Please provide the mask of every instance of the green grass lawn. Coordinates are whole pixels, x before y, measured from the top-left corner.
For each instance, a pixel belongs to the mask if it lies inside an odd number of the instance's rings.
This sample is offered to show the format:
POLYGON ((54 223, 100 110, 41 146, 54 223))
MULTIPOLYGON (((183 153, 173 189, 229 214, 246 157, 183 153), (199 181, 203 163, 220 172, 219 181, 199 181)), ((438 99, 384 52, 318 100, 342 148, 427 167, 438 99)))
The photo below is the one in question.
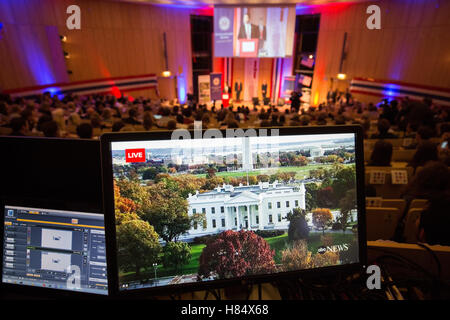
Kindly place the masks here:
MULTIPOLYGON (((262 174, 272 174, 276 172, 296 172, 295 178, 300 179, 304 179, 309 177, 309 170, 320 168, 320 167, 325 168, 332 166, 332 164, 312 164, 305 166, 292 166, 282 167, 266 168, 255 170, 248 172, 249 176, 256 176, 262 174)), ((226 172, 216 172, 216 177, 242 177, 247 175, 241 171, 231 172, 224 171, 226 172)), ((206 174, 198 174, 194 176, 206 178, 206 174)))

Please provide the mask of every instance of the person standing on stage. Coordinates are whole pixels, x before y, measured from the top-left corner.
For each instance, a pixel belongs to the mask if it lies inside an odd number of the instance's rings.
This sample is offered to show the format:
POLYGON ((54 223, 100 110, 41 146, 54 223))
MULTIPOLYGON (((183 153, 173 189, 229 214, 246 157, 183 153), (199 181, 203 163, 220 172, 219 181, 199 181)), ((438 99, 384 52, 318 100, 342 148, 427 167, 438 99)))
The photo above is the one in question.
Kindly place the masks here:
POLYGON ((263 80, 263 83, 261 88, 262 90, 263 101, 265 101, 265 100, 267 96, 267 87, 268 89, 267 81, 265 80, 263 80))
POLYGON ((300 108, 300 97, 301 97, 297 92, 293 91, 290 98, 291 104, 291 110, 295 110, 296 113, 298 113, 300 108))
POLYGON ((242 83, 239 78, 235 84, 234 89, 236 93, 236 101, 239 102, 240 102, 240 95, 242 91, 242 83))

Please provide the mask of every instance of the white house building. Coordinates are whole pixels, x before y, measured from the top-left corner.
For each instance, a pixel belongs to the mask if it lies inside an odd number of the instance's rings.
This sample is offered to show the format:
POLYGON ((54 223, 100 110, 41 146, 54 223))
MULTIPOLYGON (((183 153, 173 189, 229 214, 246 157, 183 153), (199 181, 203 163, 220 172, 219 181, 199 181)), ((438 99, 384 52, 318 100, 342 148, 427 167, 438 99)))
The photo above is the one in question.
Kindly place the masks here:
POLYGON ((225 230, 235 230, 288 229, 289 222, 285 219, 288 212, 295 208, 305 209, 305 187, 303 183, 299 185, 293 185, 281 183, 274 181, 273 183, 261 182, 257 185, 251 185, 235 187, 227 185, 220 186, 211 191, 203 193, 189 194, 188 198, 189 206, 189 216, 198 213, 204 213, 206 217, 206 228, 201 225, 194 225, 183 238, 190 238, 208 234, 212 234, 221 232, 225 230))
POLYGON ((310 158, 314 158, 323 156, 324 154, 324 149, 319 146, 320 147, 314 147, 310 148, 310 158))

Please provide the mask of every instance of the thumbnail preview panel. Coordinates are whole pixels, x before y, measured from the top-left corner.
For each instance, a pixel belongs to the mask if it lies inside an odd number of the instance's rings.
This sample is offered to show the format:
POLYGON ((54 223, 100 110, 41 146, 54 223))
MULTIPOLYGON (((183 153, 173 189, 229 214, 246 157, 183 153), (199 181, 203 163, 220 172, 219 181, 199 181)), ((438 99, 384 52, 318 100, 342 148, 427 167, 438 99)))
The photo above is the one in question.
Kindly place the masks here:
POLYGON ((41 254, 41 267, 40 269, 51 271, 60 272, 66 272, 66 270, 68 270, 72 263, 71 262, 71 254, 60 253, 52 252, 48 252, 42 251, 41 254))
POLYGON ((31 228, 30 241, 30 245, 36 247, 41 248, 45 248, 58 250, 71 251, 83 251, 83 235, 82 231, 74 230, 70 230, 51 228, 38 228, 31 228))
POLYGON ((65 250, 72 250, 72 231, 68 231, 55 229, 44 229, 43 227, 41 238, 41 247, 65 250))

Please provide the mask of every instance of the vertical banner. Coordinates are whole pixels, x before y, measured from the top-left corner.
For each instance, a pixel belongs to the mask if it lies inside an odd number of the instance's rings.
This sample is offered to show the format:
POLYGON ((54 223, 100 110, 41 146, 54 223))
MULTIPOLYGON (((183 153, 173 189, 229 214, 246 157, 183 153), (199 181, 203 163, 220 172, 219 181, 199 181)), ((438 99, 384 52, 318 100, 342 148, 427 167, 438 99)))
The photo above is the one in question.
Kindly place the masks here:
POLYGON ((245 61, 245 71, 243 87, 244 87, 244 100, 251 101, 253 97, 258 97, 258 87, 259 65, 259 58, 246 58, 245 61))
POLYGON ((208 103, 211 101, 210 92, 210 75, 199 75, 198 78, 198 85, 199 99, 199 103, 204 104, 208 103))
POLYGON ((294 90, 295 92, 296 86, 296 77, 294 76, 285 76, 283 79, 282 91, 280 95, 281 97, 286 99, 290 98, 291 95, 294 90))
POLYGON ((216 56, 227 57, 233 56, 233 42, 234 20, 234 8, 222 7, 215 7, 214 10, 214 51, 216 56))
POLYGON ((222 100, 222 73, 211 73, 210 76, 210 100, 222 100))

